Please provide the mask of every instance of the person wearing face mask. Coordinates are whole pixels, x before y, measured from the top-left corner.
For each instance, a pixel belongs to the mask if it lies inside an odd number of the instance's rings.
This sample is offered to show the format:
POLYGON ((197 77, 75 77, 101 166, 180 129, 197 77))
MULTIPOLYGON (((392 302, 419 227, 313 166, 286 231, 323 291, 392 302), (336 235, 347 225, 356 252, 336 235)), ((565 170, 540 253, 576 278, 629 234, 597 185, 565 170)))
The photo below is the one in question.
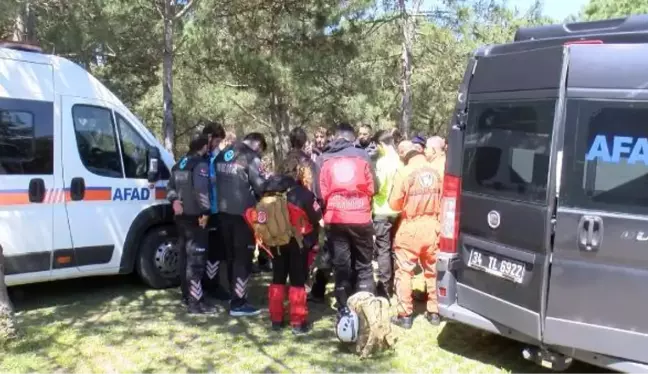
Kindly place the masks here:
POLYGON ((220 285, 220 271, 223 267, 223 263, 227 260, 226 253, 220 233, 218 229, 218 210, 216 180, 215 166, 214 162, 220 150, 220 146, 223 142, 226 136, 225 131, 222 125, 216 122, 209 122, 203 129, 203 134, 207 136, 209 141, 209 152, 206 156, 209 163, 211 213, 208 224, 209 243, 205 275, 203 279, 203 286, 207 296, 213 299, 221 301, 226 301, 230 300, 230 294, 220 285))
POLYGON ((248 283, 252 269, 255 246, 255 239, 254 234, 244 217, 247 209, 255 207, 259 198, 263 196, 265 180, 262 175, 261 156, 267 148, 265 137, 260 133, 250 133, 244 137, 243 142, 237 142, 225 148, 215 158, 218 210, 218 224, 225 247, 228 252, 228 274, 232 297, 230 304, 230 315, 235 317, 259 315, 260 310, 250 305, 247 300, 248 283))

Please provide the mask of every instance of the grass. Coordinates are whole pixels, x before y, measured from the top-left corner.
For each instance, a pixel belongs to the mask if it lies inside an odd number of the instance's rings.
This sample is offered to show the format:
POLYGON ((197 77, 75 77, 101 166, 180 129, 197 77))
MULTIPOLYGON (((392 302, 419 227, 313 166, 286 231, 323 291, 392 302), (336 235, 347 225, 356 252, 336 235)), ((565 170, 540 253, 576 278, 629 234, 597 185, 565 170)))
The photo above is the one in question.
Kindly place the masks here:
MULTIPOLYGON (((30 373, 35 372, 145 373, 158 372, 424 372, 432 373, 461 372, 495 373, 504 372, 539 372, 543 369, 522 359, 521 344, 460 325, 443 323, 440 327, 432 327, 422 318, 416 319, 413 330, 399 330, 400 339, 395 350, 366 360, 361 360, 338 344, 333 332, 333 312, 328 306, 310 307, 315 329, 306 337, 294 338, 290 332, 274 333, 268 329, 267 312, 255 318, 231 319, 225 313, 210 317, 188 317, 179 303, 179 290, 149 290, 131 277, 83 279, 19 287, 12 290, 21 337, 0 350, 0 372, 30 373)), ((251 291, 251 302, 266 306, 265 289, 266 279, 257 277, 251 291)), ((591 372, 598 369, 577 363, 570 371, 591 372)))

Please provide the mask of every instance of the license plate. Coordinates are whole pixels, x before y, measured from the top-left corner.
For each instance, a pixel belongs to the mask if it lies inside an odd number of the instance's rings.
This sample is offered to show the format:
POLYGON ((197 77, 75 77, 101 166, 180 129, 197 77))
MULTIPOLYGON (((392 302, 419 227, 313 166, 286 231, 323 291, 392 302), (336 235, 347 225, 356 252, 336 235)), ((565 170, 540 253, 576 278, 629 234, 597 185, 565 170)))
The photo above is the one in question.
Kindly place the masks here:
POLYGON ((522 263, 508 259, 502 258, 475 250, 471 250, 468 266, 483 271, 492 275, 518 283, 522 283, 524 278, 525 271, 525 267, 522 263))

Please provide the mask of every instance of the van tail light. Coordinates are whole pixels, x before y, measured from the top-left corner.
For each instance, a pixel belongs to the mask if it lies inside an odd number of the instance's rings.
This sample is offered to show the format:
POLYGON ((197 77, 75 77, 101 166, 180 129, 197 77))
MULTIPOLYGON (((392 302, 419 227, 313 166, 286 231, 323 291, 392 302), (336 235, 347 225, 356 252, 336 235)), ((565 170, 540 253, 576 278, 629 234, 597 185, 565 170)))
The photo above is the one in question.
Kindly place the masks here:
POLYGON ((453 175, 445 174, 444 179, 442 196, 441 211, 440 251, 448 253, 457 253, 457 248, 459 225, 459 216, 461 185, 461 178, 453 175))
POLYGON ((564 46, 580 44, 603 44, 605 43, 601 40, 576 40, 574 41, 570 41, 566 42, 563 44, 564 46))

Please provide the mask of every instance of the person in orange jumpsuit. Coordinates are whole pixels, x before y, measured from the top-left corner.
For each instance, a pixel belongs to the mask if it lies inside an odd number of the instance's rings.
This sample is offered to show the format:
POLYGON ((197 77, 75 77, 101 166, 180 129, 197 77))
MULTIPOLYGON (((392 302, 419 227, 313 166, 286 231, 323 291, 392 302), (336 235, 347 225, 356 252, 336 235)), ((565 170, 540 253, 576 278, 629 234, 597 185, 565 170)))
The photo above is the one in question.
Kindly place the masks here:
POLYGON ((443 173, 439 167, 427 161, 422 146, 407 140, 399 143, 398 152, 405 165, 396 173, 389 199, 390 208, 401 212, 401 221, 394 240, 394 250, 397 268, 395 272, 395 289, 398 300, 398 315, 392 318, 392 323, 407 329, 411 328, 413 320, 412 280, 417 263, 420 263, 425 280, 427 292, 427 310, 424 317, 432 324, 437 326, 440 322, 436 293, 436 256, 440 226, 439 215, 443 173))

